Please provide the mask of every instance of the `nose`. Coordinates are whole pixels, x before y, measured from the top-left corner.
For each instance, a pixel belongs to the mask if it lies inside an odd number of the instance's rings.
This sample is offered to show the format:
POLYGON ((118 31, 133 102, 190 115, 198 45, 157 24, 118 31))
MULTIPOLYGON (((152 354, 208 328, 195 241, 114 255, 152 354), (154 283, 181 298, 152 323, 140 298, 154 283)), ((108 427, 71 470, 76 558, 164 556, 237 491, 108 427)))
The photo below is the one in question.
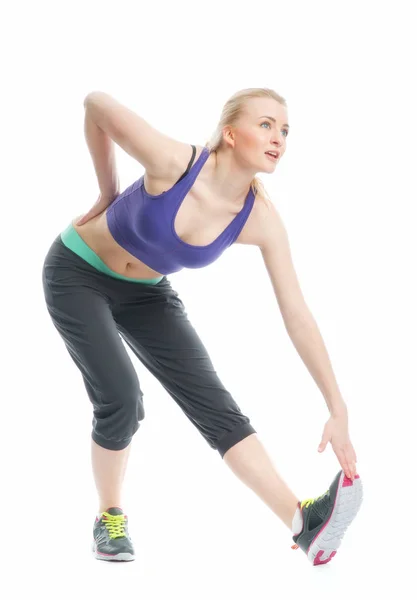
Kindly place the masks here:
POLYGON ((272 137, 271 142, 274 146, 276 146, 280 148, 284 145, 284 136, 281 136, 278 132, 274 132, 272 137))

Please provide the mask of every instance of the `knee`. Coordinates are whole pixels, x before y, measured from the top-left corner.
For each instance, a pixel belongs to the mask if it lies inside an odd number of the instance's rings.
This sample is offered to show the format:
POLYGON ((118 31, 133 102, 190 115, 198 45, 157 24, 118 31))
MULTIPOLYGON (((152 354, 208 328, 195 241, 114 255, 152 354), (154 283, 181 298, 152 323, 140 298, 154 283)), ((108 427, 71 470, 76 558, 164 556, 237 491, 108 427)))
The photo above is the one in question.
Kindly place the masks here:
POLYGON ((216 441, 215 447, 218 451, 222 459, 228 451, 246 438, 252 435, 257 433, 247 417, 245 421, 238 425, 233 429, 225 434, 220 439, 216 441))
POLYGON ((110 449, 120 449, 128 445, 139 427, 139 422, 143 420, 145 416, 143 400, 143 393, 137 378, 132 377, 118 382, 107 388, 105 393, 101 395, 101 401, 95 405, 93 427, 94 431, 93 438, 101 445, 110 449))
POLYGON ((143 398, 143 394, 137 377, 131 377, 120 382, 120 383, 117 395, 114 395, 114 413, 119 415, 120 420, 126 421, 128 424, 132 421, 137 422, 142 421, 145 417, 143 398))

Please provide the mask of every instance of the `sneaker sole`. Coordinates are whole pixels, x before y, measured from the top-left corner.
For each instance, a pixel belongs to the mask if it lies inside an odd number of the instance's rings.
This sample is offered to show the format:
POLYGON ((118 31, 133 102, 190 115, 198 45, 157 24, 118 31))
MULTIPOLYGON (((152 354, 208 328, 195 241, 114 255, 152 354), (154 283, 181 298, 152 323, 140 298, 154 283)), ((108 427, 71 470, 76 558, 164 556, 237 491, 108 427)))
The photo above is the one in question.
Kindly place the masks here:
POLYGON ((109 561, 119 561, 117 562, 131 561, 135 560, 135 555, 127 552, 114 555, 107 554, 97 551, 95 543, 93 541, 92 547, 92 551, 96 559, 100 560, 109 561))
POLYGON ((362 482, 358 474, 353 482, 345 476, 342 470, 339 480, 334 504, 331 516, 319 532, 312 541, 308 549, 307 554, 308 559, 316 566, 328 563, 336 554, 347 529, 357 515, 363 499, 363 489, 362 482))

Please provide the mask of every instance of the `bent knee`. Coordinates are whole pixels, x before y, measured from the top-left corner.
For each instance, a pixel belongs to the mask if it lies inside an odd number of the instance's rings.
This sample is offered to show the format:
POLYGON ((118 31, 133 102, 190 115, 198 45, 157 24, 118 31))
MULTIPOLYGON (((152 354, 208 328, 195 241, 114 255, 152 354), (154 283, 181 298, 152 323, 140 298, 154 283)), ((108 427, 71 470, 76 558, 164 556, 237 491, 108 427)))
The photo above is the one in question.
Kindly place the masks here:
POLYGON ((117 413, 134 414, 138 420, 143 420, 145 416, 143 398, 143 393, 138 380, 137 376, 130 376, 126 377, 120 377, 104 387, 100 395, 100 401, 95 408, 106 413, 117 413))
POLYGON ((143 398, 143 393, 138 382, 133 380, 129 382, 123 382, 123 385, 113 386, 100 395, 100 401, 94 405, 93 438, 102 447, 114 450, 118 450, 122 449, 128 445, 139 427, 139 422, 145 418, 143 398))

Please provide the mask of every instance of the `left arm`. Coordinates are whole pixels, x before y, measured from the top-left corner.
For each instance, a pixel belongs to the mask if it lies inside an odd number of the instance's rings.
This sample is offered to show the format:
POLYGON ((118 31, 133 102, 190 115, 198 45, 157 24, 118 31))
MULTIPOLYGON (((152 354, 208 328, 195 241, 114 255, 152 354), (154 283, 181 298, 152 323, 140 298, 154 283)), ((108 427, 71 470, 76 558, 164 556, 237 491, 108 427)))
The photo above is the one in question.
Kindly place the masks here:
POLYGON ((286 329, 297 351, 323 395, 331 416, 347 415, 347 409, 338 386, 324 342, 315 320, 304 299, 293 264, 288 237, 285 227, 274 205, 269 201, 263 209, 258 228, 259 232, 258 244, 281 311, 286 329))
POLYGON ((356 475, 356 454, 349 437, 347 408, 339 390, 327 351, 317 325, 304 299, 293 265, 287 233, 281 219, 272 202, 269 201, 265 204, 259 203, 258 215, 255 228, 255 234, 282 313, 286 328, 294 345, 322 393, 331 415, 325 426, 318 451, 322 453, 329 441, 346 475, 353 480, 356 475))

